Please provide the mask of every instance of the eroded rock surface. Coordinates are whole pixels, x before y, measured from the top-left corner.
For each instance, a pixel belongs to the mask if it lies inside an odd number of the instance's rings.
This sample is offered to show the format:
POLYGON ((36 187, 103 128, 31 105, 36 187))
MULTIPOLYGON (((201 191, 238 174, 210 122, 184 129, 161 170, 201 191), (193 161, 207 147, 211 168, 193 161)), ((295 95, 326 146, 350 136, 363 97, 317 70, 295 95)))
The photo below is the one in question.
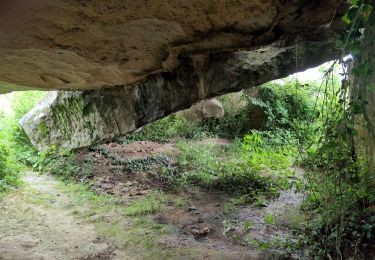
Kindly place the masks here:
POLYGON ((131 132, 148 123, 172 113, 189 107, 199 101, 261 84, 322 63, 335 57, 334 38, 344 30, 341 18, 346 6, 344 0, 309 1, 305 0, 286 1, 278 0, 170 0, 90 0, 43 0, 39 1, 19 0, 0 0, 0 93, 26 89, 69 90, 73 92, 54 93, 21 120, 21 125, 35 146, 41 149, 53 145, 65 148, 78 148, 131 132))
POLYGON ((332 40, 323 41, 300 40, 298 44, 292 45, 287 41, 281 41, 257 50, 204 55, 194 55, 183 60, 181 65, 173 72, 156 75, 139 84, 119 86, 115 88, 98 90, 65 92, 54 93, 49 96, 21 120, 21 125, 33 143, 39 150, 54 145, 60 147, 72 149, 86 146, 131 132, 146 124, 175 112, 189 107, 196 102, 216 96, 262 84, 273 79, 284 77, 294 72, 315 66, 334 57, 335 51, 332 40))
POLYGON ((0 93, 31 88, 37 89, 80 90, 122 86, 146 80, 151 75, 174 71, 183 63, 184 58, 192 55, 234 51, 242 49, 251 50, 261 48, 284 37, 289 37, 294 43, 299 41, 299 36, 323 40, 342 29, 341 17, 344 0, 309 1, 305 0, 286 1, 278 0, 145 0, 81 0, 42 0, 38 1, 22 0, 0 0, 0 81, 17 85, 0 85, 0 93))
POLYGON ((201 101, 189 108, 179 112, 177 114, 183 118, 184 118, 189 121, 201 122, 202 121, 206 119, 213 118, 221 118, 224 116, 225 112, 223 106, 220 101, 215 98, 211 99, 201 101))

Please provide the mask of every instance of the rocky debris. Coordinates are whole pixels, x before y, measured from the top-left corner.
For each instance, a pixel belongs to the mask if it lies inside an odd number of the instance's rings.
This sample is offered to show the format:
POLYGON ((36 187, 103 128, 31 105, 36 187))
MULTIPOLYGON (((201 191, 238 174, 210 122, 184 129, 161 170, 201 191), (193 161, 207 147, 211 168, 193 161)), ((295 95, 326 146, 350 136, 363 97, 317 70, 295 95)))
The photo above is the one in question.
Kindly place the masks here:
POLYGON ((40 151, 53 145, 59 148, 73 149, 87 146, 127 134, 146 124, 175 112, 189 107, 197 101, 231 92, 239 91, 250 86, 256 86, 274 79, 287 76, 294 72, 303 70, 317 65, 334 57, 336 53, 334 45, 334 41, 322 39, 315 41, 300 38, 298 44, 286 39, 265 47, 251 51, 245 51, 207 55, 198 55, 183 59, 182 63, 174 73, 165 73, 151 77, 142 83, 131 86, 120 86, 110 89, 53 93, 49 95, 20 121, 21 126, 32 142, 40 151))
POLYGON ((189 212, 196 211, 197 210, 196 206, 191 206, 189 207, 188 207, 187 211, 189 212))
POLYGON ((191 233, 196 237, 199 237, 209 235, 207 234, 211 231, 210 230, 208 227, 204 227, 200 229, 197 228, 199 227, 195 227, 191 229, 191 233))
POLYGON ((199 102, 188 109, 179 112, 176 114, 189 121, 191 121, 200 122, 210 118, 222 118, 224 115, 224 109, 222 104, 216 99, 208 99, 210 100, 206 100, 199 102))

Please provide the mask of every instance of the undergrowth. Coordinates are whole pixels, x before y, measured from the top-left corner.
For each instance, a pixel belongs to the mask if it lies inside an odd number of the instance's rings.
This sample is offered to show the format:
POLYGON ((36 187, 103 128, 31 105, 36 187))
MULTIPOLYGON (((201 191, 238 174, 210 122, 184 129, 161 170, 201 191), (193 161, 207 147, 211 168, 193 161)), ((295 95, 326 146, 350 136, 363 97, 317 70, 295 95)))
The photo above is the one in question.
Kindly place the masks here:
POLYGON ((172 115, 149 124, 144 127, 136 133, 130 134, 126 136, 118 139, 119 141, 125 144, 136 141, 141 141, 146 140, 158 142, 167 142, 180 139, 201 139, 210 135, 207 131, 205 131, 204 127, 197 123, 188 121, 176 115, 172 115))
POLYGON ((176 144, 180 151, 177 159, 178 173, 174 182, 181 186, 197 186, 207 189, 217 189, 232 193, 239 195, 247 195, 249 199, 258 197, 258 195, 265 195, 269 197, 273 197, 277 196, 279 189, 289 189, 292 184, 288 180, 289 177, 294 177, 294 172, 289 168, 293 166, 295 154, 281 150, 277 150, 266 140, 261 137, 257 132, 253 132, 245 137, 243 143, 240 139, 236 139, 233 144, 223 146, 219 146, 212 144, 194 144, 182 141, 176 144), (262 142, 263 146, 253 143, 254 138, 258 142, 262 142))
POLYGON ((10 101, 12 106, 7 113, 0 111, 0 194, 12 188, 20 185, 19 172, 26 165, 32 165, 35 161, 37 157, 37 153, 24 133, 18 125, 18 121, 44 96, 44 93, 36 91, 28 91, 30 92, 11 93, 13 94, 3 95, 10 101))
MULTIPOLYGON (((372 86, 365 85, 360 89, 356 90, 357 81, 367 82, 372 72, 369 63, 364 63, 361 57, 364 51, 363 40, 367 38, 363 33, 373 8, 367 1, 354 0, 350 1, 351 7, 342 19, 348 24, 347 32, 342 39, 337 40, 337 47, 340 53, 339 57, 327 71, 321 87, 321 96, 318 102, 320 109, 319 119, 322 123, 319 129, 320 137, 314 148, 309 150, 308 164, 313 171, 307 176, 309 193, 304 206, 309 218, 305 231, 305 244, 310 248, 307 257, 318 259, 326 258, 333 259, 372 259, 375 248, 375 221, 374 212, 375 200, 373 178, 374 172, 369 163, 373 154, 361 153, 371 140, 360 140, 360 128, 369 130, 358 118, 363 117, 368 101, 363 94, 373 90, 372 86), (335 71, 337 64, 341 64, 343 80, 338 80, 335 71), (354 63, 344 57, 349 52, 353 53, 354 63)), ((372 26, 374 26, 375 17, 372 13, 372 26)), ((372 42, 373 39, 366 39, 372 42)))

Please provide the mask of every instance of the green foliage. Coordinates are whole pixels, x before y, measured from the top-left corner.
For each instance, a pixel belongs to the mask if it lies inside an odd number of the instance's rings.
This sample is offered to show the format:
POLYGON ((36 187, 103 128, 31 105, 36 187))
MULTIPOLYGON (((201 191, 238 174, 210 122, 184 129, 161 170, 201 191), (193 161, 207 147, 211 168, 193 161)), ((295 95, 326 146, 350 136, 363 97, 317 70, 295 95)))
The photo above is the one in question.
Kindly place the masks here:
MULTIPOLYGON (((320 119, 323 125, 319 130, 321 137, 315 148, 309 152, 310 164, 313 171, 307 176, 308 181, 309 195, 304 206, 309 215, 309 221, 305 231, 307 235, 305 243, 311 248, 309 257, 319 259, 329 256, 334 259, 352 258, 357 259, 366 258, 366 251, 374 250, 368 245, 373 243, 375 237, 374 222, 374 212, 372 208, 375 204, 374 184, 371 180, 375 173, 368 166, 368 157, 361 155, 361 142, 354 142, 358 137, 358 117, 362 116, 367 102, 358 92, 353 82, 348 82, 348 78, 356 77, 360 80, 366 79, 371 69, 368 63, 363 63, 356 66, 349 72, 348 67, 343 61, 347 51, 352 51, 354 60, 360 59, 362 50, 363 28, 373 8, 363 1, 351 1, 352 6, 342 19, 348 24, 347 33, 337 43, 337 47, 342 51, 342 56, 335 63, 342 63, 344 79, 341 84, 335 84, 334 75, 334 65, 326 71, 320 102, 320 119)), ((368 89, 363 89, 365 93, 368 89)))
POLYGON ((310 156, 311 173, 307 176, 308 180, 309 195, 305 203, 305 207, 310 216, 310 220, 306 230, 309 235, 307 243, 312 249, 313 256, 322 257, 328 254, 338 258, 343 255, 354 255, 369 240, 375 238, 375 230, 363 228, 363 224, 372 226, 371 213, 367 210, 375 203, 374 188, 371 179, 374 173, 367 168, 366 158, 357 156, 353 146, 356 133, 353 116, 357 114, 355 106, 349 105, 343 105, 343 103, 349 104, 348 96, 340 90, 339 94, 335 97, 326 98, 323 110, 329 108, 322 119, 324 123, 323 134, 315 151, 310 156), (339 100, 347 100, 340 103, 339 100))
POLYGON ((263 129, 268 130, 276 130, 283 129, 287 130, 291 133, 303 144, 311 143, 316 135, 314 134, 317 124, 317 120, 318 109, 315 105, 315 100, 318 93, 318 89, 314 82, 302 84, 291 79, 285 79, 287 80, 268 83, 259 88, 259 97, 251 100, 253 104, 262 108, 266 114, 266 118, 263 129))
POLYGON ((24 92, 8 94, 3 96, 4 97, 11 102, 13 113, 8 114, 0 113, 0 193, 5 191, 12 187, 19 185, 20 181, 18 175, 19 170, 26 164, 33 163, 36 158, 37 153, 30 143, 28 139, 18 125, 18 122, 21 118, 24 115, 42 98, 44 93, 35 91, 37 92, 24 92))
POLYGON ((268 176, 264 176, 250 164, 245 159, 241 158, 241 153, 247 153, 241 146, 241 142, 237 139, 233 144, 224 146, 216 146, 212 144, 194 144, 181 142, 177 145, 180 151, 177 162, 180 174, 177 177, 176 182, 180 185, 193 185, 211 189, 218 189, 229 192, 234 192, 238 194, 245 194, 250 196, 248 200, 251 200, 259 194, 265 194, 268 196, 275 196, 279 187, 278 181, 268 176))
POLYGON ((248 164, 254 169, 258 171, 267 170, 277 170, 279 171, 287 169, 293 165, 297 152, 295 143, 293 143, 293 137, 289 131, 285 130, 276 130, 272 132, 262 131, 264 132, 253 130, 252 132, 244 137, 243 148, 244 148, 243 157, 248 164))
POLYGON ((154 122, 153 122, 145 126, 140 132, 128 135, 124 137, 119 139, 123 143, 127 143, 135 141, 146 140, 160 142, 165 142, 182 139, 200 139, 207 136, 207 134, 204 129, 198 123, 190 122, 176 115, 172 115, 154 122))
POLYGON ((241 138, 248 132, 252 125, 252 121, 249 97, 245 93, 241 93, 241 96, 238 98, 234 98, 230 95, 223 95, 217 99, 222 103, 225 113, 223 118, 217 119, 208 119, 201 123, 202 127, 211 135, 227 138, 233 139, 237 138, 241 138))
MULTIPOLYGON (((87 169, 88 168, 79 166, 77 161, 74 155, 69 155, 71 156, 55 158, 48 157, 48 159, 41 162, 41 165, 43 165, 42 171, 61 177, 67 180, 78 179, 82 174, 82 170, 86 168, 87 169)), ((47 154, 47 156, 54 156, 51 154, 47 154)), ((89 165, 91 164, 86 164, 89 165)))
POLYGON ((141 200, 134 202, 124 209, 124 214, 128 216, 142 216, 152 214, 159 212, 163 209, 165 203, 168 199, 167 198, 163 193, 154 191, 141 200))
POLYGON ((35 106, 46 94, 46 92, 36 91, 27 91, 25 92, 16 92, 9 94, 9 99, 11 102, 12 108, 14 112, 14 118, 16 119, 20 119, 35 106))
POLYGON ((0 194, 8 190, 10 187, 19 185, 19 181, 18 176, 19 167, 16 162, 16 158, 12 155, 9 147, 9 143, 7 143, 3 138, 3 133, 1 130, 0 135, 0 141, 1 139, 0 146, 0 194))
POLYGON ((157 155, 147 156, 143 158, 125 159, 118 155, 109 151, 109 150, 102 146, 98 146, 91 148, 94 150, 100 152, 104 156, 111 160, 113 164, 122 167, 118 168, 120 173, 124 171, 137 172, 142 172, 147 171, 157 166, 168 166, 170 163, 170 158, 164 155, 157 155))
POLYGON ((274 216, 271 214, 266 214, 264 218, 264 223, 270 225, 275 225, 276 221, 275 223, 275 219, 274 216))

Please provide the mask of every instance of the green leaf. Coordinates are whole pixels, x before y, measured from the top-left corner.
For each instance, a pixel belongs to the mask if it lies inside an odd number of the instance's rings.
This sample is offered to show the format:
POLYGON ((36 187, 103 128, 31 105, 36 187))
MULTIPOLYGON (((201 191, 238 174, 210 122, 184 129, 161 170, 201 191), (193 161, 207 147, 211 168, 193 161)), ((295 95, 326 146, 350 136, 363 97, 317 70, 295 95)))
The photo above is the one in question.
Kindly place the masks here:
POLYGON ((342 19, 344 22, 345 23, 349 25, 351 23, 351 19, 349 17, 347 12, 342 18, 342 19))
POLYGON ((370 91, 374 91, 375 89, 375 85, 373 84, 368 84, 367 86, 367 90, 370 91))
POLYGON ((275 220, 272 214, 267 214, 264 218, 264 220, 265 224, 272 225, 276 224, 275 223, 275 220))
POLYGON ((352 73, 356 76, 361 77, 369 75, 371 70, 369 65, 368 63, 364 63, 360 65, 352 70, 352 73))
POLYGON ((370 4, 364 4, 362 10, 361 14, 365 21, 367 21, 370 16, 370 14, 371 14, 373 10, 373 6, 370 4))
POLYGON ((344 43, 343 40, 339 39, 337 39, 336 38, 335 45, 337 49, 341 49, 344 47, 344 43))
POLYGON ((350 46, 350 50, 351 54, 355 56, 359 56, 362 52, 362 50, 361 46, 360 46, 357 44, 352 44, 354 45, 350 46))
POLYGON ((350 0, 351 5, 354 7, 358 7, 359 1, 360 0, 350 0))

